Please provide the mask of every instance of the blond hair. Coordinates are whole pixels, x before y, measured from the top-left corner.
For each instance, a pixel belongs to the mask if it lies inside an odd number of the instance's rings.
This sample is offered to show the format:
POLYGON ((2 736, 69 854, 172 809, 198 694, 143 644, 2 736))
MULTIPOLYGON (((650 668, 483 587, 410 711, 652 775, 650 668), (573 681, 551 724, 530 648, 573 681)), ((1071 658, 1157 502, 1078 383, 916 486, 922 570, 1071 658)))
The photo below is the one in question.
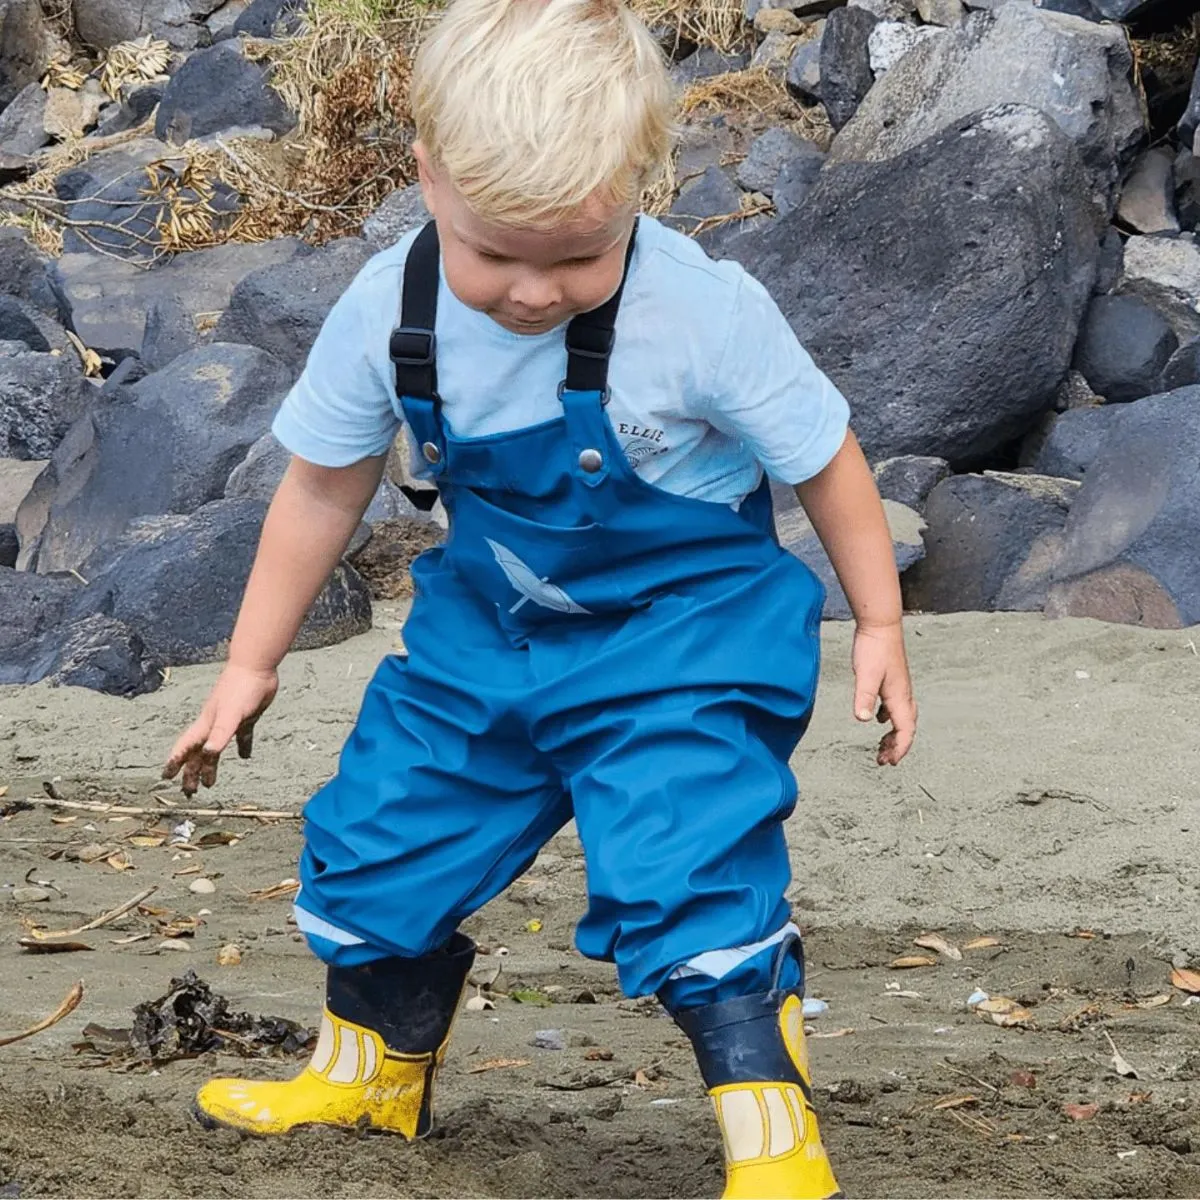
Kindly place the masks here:
POLYGON ((414 64, 412 100, 417 136, 471 208, 483 219, 516 226, 549 227, 596 194, 612 204, 637 203, 643 190, 659 175, 671 148, 674 97, 662 52, 643 23, 618 0, 455 0, 423 44, 414 64))

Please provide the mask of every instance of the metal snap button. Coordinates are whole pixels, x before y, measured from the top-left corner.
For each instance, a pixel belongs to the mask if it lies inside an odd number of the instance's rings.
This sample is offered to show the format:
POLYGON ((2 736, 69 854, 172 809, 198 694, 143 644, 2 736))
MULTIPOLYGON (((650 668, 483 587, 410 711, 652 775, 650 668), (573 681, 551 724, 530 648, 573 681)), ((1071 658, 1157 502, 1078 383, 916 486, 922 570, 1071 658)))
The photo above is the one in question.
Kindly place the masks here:
POLYGON ((594 473, 600 470, 603 465, 603 456, 598 450, 589 448, 582 451, 579 456, 579 464, 580 468, 589 473, 594 473))
POLYGON ((421 447, 422 453, 427 462, 431 464, 437 464, 441 458, 441 452, 435 443, 431 442, 426 442, 421 447))

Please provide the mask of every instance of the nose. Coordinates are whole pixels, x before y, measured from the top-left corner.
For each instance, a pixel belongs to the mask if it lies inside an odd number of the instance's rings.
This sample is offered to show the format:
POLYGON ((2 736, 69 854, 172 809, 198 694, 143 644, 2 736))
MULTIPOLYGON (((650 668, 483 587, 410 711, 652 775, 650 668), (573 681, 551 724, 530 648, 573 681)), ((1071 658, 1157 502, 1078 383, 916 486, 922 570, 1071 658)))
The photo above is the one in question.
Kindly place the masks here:
POLYGON ((551 274, 530 269, 521 272, 510 287, 509 300, 513 307, 533 312, 549 310, 562 302, 562 289, 551 274))

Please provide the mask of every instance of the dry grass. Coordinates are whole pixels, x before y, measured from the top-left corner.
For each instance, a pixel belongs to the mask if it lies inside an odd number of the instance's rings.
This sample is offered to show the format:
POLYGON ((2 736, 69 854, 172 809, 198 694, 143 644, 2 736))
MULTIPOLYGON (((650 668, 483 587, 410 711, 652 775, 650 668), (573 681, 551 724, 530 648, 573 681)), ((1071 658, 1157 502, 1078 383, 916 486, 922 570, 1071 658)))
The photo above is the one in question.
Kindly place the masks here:
POLYGON ((1169 33, 1143 39, 1130 39, 1139 69, 1151 69, 1171 75, 1190 74, 1195 68, 1200 55, 1200 14, 1193 14, 1188 22, 1169 33))
POLYGON ((741 48, 747 36, 741 0, 630 0, 631 8, 652 28, 673 28, 679 41, 693 43, 725 53, 731 53, 741 48))
POLYGON ((755 126, 782 124, 794 129, 797 134, 826 148, 833 135, 823 108, 817 106, 806 108, 791 98, 782 79, 768 69, 760 68, 724 74, 697 82, 685 92, 681 102, 681 111, 684 119, 722 112, 730 121, 755 126))

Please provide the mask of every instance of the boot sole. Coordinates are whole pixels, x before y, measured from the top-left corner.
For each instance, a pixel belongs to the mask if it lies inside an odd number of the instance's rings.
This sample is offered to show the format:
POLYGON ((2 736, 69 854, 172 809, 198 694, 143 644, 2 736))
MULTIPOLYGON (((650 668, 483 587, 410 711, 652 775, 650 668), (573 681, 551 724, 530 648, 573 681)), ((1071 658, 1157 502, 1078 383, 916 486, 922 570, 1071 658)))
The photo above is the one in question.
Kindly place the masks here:
POLYGON ((321 1122, 308 1122, 295 1125, 278 1133, 265 1132, 224 1121, 207 1112, 194 1102, 189 1106, 192 1117, 207 1131, 232 1130, 241 1134, 263 1140, 282 1137, 297 1131, 313 1129, 335 1129, 361 1136, 382 1137, 398 1137, 406 1141, 422 1140, 425 1135, 409 1139, 399 1131, 371 1125, 356 1125, 350 1126, 321 1122))

